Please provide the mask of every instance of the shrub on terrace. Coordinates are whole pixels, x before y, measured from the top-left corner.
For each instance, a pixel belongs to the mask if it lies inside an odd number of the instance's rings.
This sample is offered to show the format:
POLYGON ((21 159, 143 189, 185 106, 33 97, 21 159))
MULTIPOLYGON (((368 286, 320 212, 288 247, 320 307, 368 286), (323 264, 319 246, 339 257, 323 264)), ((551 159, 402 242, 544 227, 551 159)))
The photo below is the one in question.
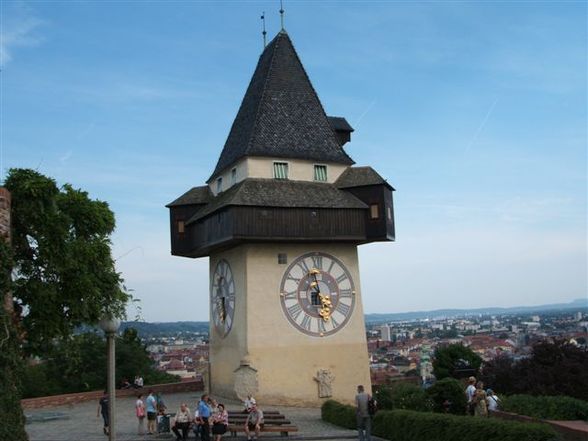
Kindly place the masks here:
POLYGON ((588 402, 564 396, 544 396, 538 397, 527 395, 513 395, 501 398, 501 410, 542 419, 563 420, 584 420, 588 421, 588 402))
MULTIPOLYGON (((457 440, 478 441, 496 440, 505 441, 554 441, 558 439, 553 429, 545 424, 533 423, 524 423, 513 421, 504 421, 495 419, 460 416, 403 410, 394 410, 390 411, 379 411, 374 418, 372 433, 377 436, 394 441, 453 441, 457 440)), ((330 399, 322 405, 322 420, 350 429, 356 429, 355 410, 353 406, 344 405, 330 399)))
POLYGON ((465 412, 467 402, 462 383, 456 379, 450 378, 445 378, 438 381, 426 391, 433 403, 433 411, 442 413, 446 411, 446 402, 448 412, 452 414, 463 415, 465 412))

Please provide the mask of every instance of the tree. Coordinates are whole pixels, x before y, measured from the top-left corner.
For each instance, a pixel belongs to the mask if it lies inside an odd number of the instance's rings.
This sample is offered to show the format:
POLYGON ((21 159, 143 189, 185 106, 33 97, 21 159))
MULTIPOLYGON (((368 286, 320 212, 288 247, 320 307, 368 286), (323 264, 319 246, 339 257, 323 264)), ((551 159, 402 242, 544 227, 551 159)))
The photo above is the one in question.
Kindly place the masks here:
POLYGON ((67 183, 59 189, 54 180, 30 169, 11 169, 4 184, 12 194, 12 232, 13 280, 11 288, 16 310, 21 312, 21 323, 24 337, 23 348, 27 354, 42 354, 55 338, 64 338, 70 336, 75 328, 82 324, 95 324, 106 314, 118 317, 124 316, 125 306, 130 297, 122 285, 122 279, 115 269, 110 247, 110 236, 115 226, 114 216, 106 202, 90 199, 85 191, 77 190, 67 183))
POLYGON ((434 404, 434 411, 439 412, 446 412, 459 415, 463 415, 465 412, 467 402, 463 385, 457 380, 450 377, 437 381, 434 385, 427 389, 427 394, 430 397, 434 404))
POLYGON ((433 373, 438 380, 449 377, 461 378, 465 376, 476 375, 482 361, 481 357, 468 348, 460 344, 452 344, 442 348, 438 348, 435 352, 433 363, 433 373))
MULTIPOLYGON (((80 392, 96 390, 105 388, 107 375, 106 358, 106 341, 100 334, 88 332, 57 341, 41 364, 27 367, 23 383, 23 396, 27 398, 54 394, 80 392)), ((135 329, 127 328, 123 333, 121 337, 117 337, 116 348, 116 384, 121 384, 123 378, 133 380, 134 376, 140 374, 144 377, 146 384, 153 384, 179 381, 177 377, 155 369, 146 349, 140 340, 135 329)))
MULTIPOLYGON (((0 418, 2 422, 0 426, 0 439, 8 441, 23 441, 28 439, 24 427, 24 416, 20 404, 20 379, 22 375, 22 365, 16 332, 13 319, 8 310, 0 304, 0 373, 0 418)), ((10 270, 12 266, 12 257, 10 247, 0 236, 0 295, 9 292, 10 284, 10 270)))
POLYGON ((531 356, 518 362, 501 357, 495 359, 489 362, 484 366, 482 379, 491 387, 500 393, 507 394, 556 395, 565 395, 584 400, 588 397, 588 351, 562 340, 552 342, 546 341, 534 345, 531 356))

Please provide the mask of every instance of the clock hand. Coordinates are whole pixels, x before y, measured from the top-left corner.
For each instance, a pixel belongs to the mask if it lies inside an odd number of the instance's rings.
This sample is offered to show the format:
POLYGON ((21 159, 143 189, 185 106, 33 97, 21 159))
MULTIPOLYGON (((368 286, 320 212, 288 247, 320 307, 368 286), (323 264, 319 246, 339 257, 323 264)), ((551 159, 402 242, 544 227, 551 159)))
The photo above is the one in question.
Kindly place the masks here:
POLYGON ((329 321, 331 313, 330 307, 331 309, 332 304, 328 295, 323 295, 320 291, 319 284, 316 275, 321 272, 317 269, 313 268, 310 272, 314 279, 314 282, 311 283, 311 287, 316 289, 315 293, 318 297, 320 301, 321 305, 321 310, 320 308, 319 314, 323 319, 325 321, 329 321))

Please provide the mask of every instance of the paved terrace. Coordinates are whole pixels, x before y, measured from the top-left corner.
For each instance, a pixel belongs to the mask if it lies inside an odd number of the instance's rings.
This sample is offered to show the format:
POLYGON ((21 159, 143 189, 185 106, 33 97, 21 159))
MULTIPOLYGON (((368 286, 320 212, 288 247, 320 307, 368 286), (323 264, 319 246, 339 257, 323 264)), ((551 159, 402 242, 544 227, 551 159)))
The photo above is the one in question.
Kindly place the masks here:
MULTIPOLYGON (((29 420, 26 429, 31 441, 104 441, 108 439, 102 432, 102 418, 97 416, 97 400, 62 406, 56 406, 26 410, 25 413, 29 420)), ((356 431, 344 429, 322 421, 320 415, 320 409, 273 406, 265 406, 262 402, 258 403, 262 409, 276 409, 286 416, 300 430, 296 433, 291 435, 286 439, 299 440, 317 440, 321 439, 336 440, 358 439, 356 431)), ((117 410, 117 440, 125 441, 162 440, 175 440, 173 433, 137 436, 137 422, 134 406, 137 397, 119 397, 116 402, 117 410)), ((182 402, 187 402, 192 412, 202 392, 183 392, 163 395, 164 400, 170 412, 176 412, 182 402)), ((242 408, 240 403, 221 399, 229 410, 242 408)), ((261 440, 280 439, 279 435, 261 433, 261 440)), ((222 439, 226 441, 235 440, 243 441, 246 437, 240 434, 235 438, 230 437, 228 433, 222 439)))

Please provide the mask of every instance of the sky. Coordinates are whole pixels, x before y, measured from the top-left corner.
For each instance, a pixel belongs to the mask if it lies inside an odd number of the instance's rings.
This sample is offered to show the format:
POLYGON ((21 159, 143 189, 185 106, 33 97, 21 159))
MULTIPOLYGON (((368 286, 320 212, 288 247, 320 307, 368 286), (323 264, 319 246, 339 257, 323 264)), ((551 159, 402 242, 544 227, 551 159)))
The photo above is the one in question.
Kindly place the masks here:
MULTIPOLYGON (((358 165, 371 165, 395 187, 396 242, 359 246, 362 295, 365 313, 498 306, 535 305, 570 301, 587 296, 587 2, 561 1, 289 1, 285 2, 285 26, 328 115, 344 116, 356 130, 345 148, 358 165)), ((112 240, 117 267, 137 302, 127 312, 148 321, 208 320, 208 258, 190 259, 170 256, 168 211, 164 206, 193 186, 203 185, 214 168, 263 46, 260 15, 265 10, 270 40, 280 30, 278 1, 0 1, 1 34, 0 47, 0 180, 11 167, 32 168, 108 202, 118 221, 112 240)))

